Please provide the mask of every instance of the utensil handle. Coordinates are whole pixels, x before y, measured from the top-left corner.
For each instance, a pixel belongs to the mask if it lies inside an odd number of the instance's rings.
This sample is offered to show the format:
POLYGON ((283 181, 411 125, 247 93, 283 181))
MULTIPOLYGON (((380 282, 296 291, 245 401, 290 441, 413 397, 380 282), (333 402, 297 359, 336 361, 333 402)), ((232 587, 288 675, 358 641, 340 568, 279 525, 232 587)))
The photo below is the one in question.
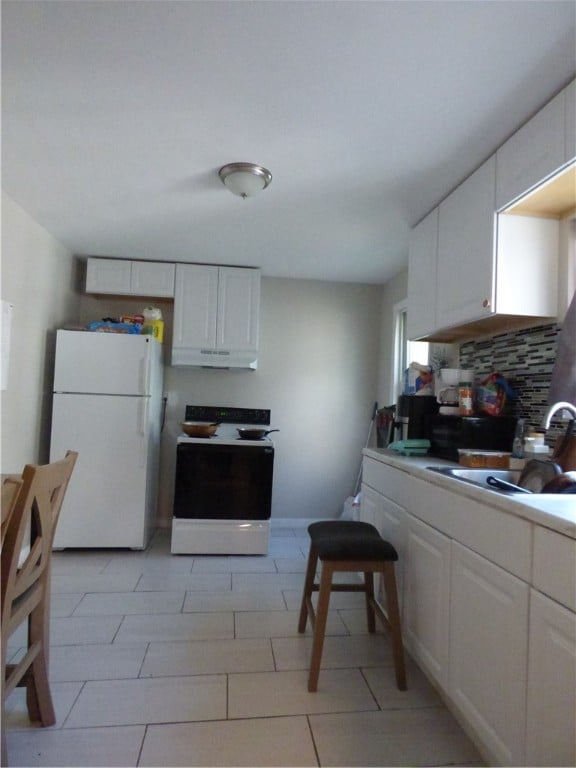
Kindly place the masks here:
POLYGON ((487 484, 498 489, 530 494, 533 492, 528 489, 513 484, 493 476, 489 476, 485 479, 487 484))

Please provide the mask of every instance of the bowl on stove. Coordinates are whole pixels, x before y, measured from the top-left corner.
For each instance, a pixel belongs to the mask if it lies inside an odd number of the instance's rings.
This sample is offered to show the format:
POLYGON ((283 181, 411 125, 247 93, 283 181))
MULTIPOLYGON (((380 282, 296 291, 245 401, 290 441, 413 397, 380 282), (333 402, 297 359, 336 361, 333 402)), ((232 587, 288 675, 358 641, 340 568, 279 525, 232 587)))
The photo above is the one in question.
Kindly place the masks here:
POLYGON ((208 438, 214 435, 219 425, 218 423, 209 424, 205 423, 187 422, 185 421, 181 423, 182 429, 187 436, 199 438, 208 438))

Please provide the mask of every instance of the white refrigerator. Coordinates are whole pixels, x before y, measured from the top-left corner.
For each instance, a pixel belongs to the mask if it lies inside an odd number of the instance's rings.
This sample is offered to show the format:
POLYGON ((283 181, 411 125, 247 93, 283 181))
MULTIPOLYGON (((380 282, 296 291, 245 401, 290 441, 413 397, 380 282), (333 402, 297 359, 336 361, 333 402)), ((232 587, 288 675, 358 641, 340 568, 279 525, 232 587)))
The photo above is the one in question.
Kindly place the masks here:
POLYGON ((157 508, 159 455, 162 408, 163 369, 160 343, 151 336, 61 330, 57 331, 50 454, 51 461, 61 458, 68 449, 78 451, 79 455, 63 504, 55 535, 54 548, 145 548, 152 532, 157 508))

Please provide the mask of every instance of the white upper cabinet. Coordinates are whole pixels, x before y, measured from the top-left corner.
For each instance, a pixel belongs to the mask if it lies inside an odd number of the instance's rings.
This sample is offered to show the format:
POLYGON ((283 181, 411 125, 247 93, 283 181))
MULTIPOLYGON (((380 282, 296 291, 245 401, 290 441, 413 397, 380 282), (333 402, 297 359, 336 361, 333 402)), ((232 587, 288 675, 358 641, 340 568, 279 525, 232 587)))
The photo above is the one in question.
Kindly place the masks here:
POLYGON ((563 90, 514 134, 497 150, 497 177, 496 210, 500 210, 538 184, 566 163, 566 94, 563 90))
POLYGON ((133 261, 131 272, 131 293, 140 296, 173 297, 174 292, 175 265, 170 263, 156 262, 143 262, 133 261))
POLYGON ((170 263, 97 258, 91 258, 87 259, 86 288, 87 293, 164 297, 174 297, 174 283, 175 265, 170 263))
POLYGON ((257 364, 259 325, 260 286, 260 270, 252 269, 186 264, 178 264, 176 268, 172 365, 255 368, 257 364))
POLYGON ((209 266, 177 264, 176 271, 173 343, 173 359, 176 349, 197 348, 215 348, 216 342, 216 315, 218 291, 218 268, 209 266))
POLYGON ((86 284, 86 293, 93 293, 130 294, 131 269, 131 262, 124 260, 89 258, 87 261, 86 284))
POLYGON ((574 80, 564 89, 565 101, 565 161, 570 162, 576 158, 576 80, 574 80))
POLYGON ((445 341, 462 339, 484 329, 481 323, 491 323, 485 328, 493 330, 524 318, 543 320, 557 316, 559 229, 557 220, 520 215, 496 214, 494 205, 496 162, 493 155, 442 202, 438 208, 437 239, 434 228, 436 209, 413 230, 411 244, 408 289, 408 338, 428 338, 445 341), (517 289, 520 275, 522 279, 522 290, 517 289))
POLYGON ((494 207, 495 157, 492 156, 446 198, 439 206, 436 317, 435 327, 442 328, 477 319, 490 314, 494 311, 495 272, 494 267, 494 207))
POLYGON ((438 207, 431 212, 410 232, 409 253, 407 332, 408 338, 415 339, 425 335, 436 325, 436 279, 438 240, 438 207))
POLYGON ((247 269, 227 267, 218 267, 218 301, 217 348, 250 353, 257 352, 258 345, 260 290, 260 272, 253 269, 247 269))

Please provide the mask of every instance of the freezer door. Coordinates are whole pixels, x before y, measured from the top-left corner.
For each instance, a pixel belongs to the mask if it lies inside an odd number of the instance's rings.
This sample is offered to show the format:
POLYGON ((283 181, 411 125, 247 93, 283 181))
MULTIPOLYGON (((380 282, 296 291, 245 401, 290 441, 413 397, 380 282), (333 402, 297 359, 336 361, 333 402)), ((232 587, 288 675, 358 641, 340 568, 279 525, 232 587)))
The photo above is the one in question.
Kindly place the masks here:
POLYGON ((138 395, 149 395, 151 384, 151 361, 160 359, 160 344, 150 336, 61 330, 57 332, 54 386, 54 392, 96 393, 101 394, 138 395))
POLYGON ((149 467, 149 420, 150 398, 64 394, 55 394, 54 399, 50 461, 63 457, 67 449, 78 451, 79 455, 62 508, 55 536, 54 548, 79 547, 118 547, 145 548, 149 534, 149 513, 156 505, 156 499, 147 498, 147 471, 149 467))

